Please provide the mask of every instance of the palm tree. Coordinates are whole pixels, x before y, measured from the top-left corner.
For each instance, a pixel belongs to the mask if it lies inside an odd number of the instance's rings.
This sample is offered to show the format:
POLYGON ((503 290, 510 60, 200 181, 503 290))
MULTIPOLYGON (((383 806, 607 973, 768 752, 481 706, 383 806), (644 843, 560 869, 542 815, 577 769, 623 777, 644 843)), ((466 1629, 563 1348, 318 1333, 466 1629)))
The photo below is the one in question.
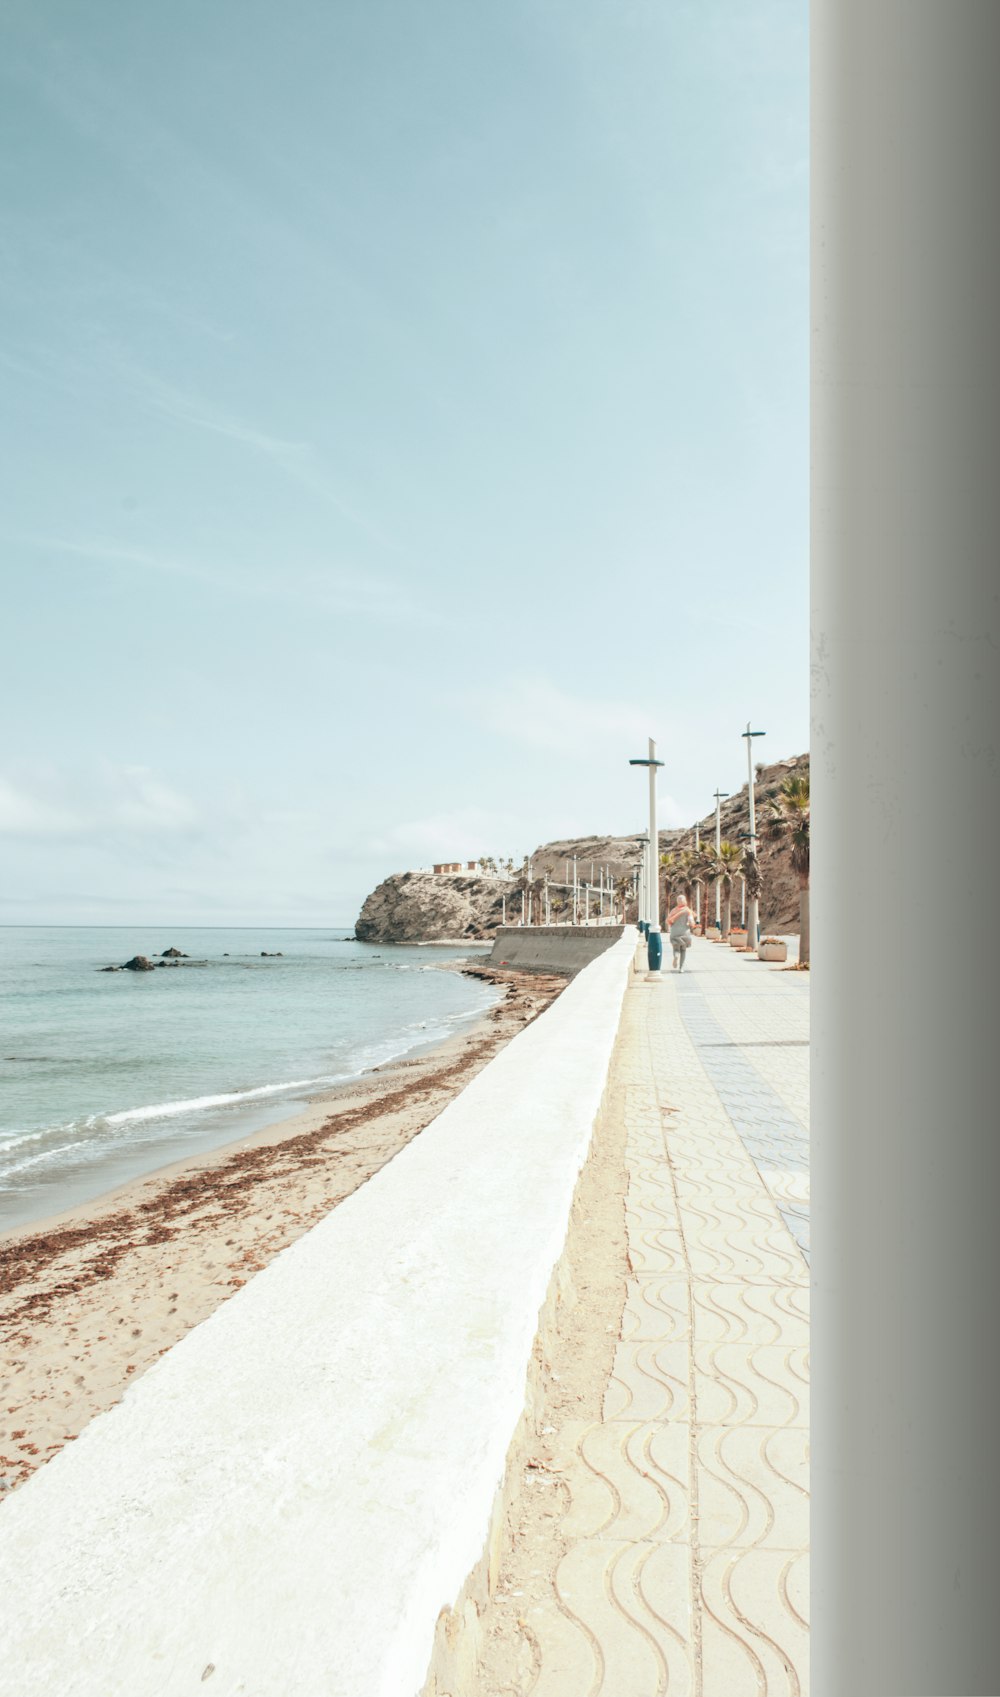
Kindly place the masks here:
POLYGON ((728 938, 731 928, 732 884, 734 876, 739 868, 742 852, 738 844, 723 839, 715 856, 715 875, 721 883, 722 903, 722 918, 721 935, 723 939, 728 938))
POLYGON ((800 896, 800 928, 799 963, 808 966, 810 958, 810 914, 809 891, 810 863, 810 785, 809 774, 792 774, 782 782, 776 798, 771 801, 769 814, 765 823, 765 832, 769 840, 788 845, 791 868, 798 876, 800 896))
POLYGON ((518 888, 521 892, 521 912, 525 918, 525 925, 530 924, 531 912, 531 880, 528 874, 528 854, 521 864, 521 870, 518 874, 518 888))
POLYGON ((689 850, 691 884, 701 891, 700 900, 694 904, 700 911, 702 930, 706 932, 708 924, 708 893, 714 874, 714 847, 702 843, 698 848, 689 850))
POLYGON ((670 895, 673 884, 682 876, 682 856, 674 850, 660 853, 659 864, 663 877, 663 913, 670 910, 670 895))
POLYGON ((547 884, 547 878, 542 875, 535 878, 533 882, 529 883, 529 891, 532 901, 533 924, 538 925, 545 924, 545 896, 547 884))
POLYGON ((692 848, 684 848, 681 858, 681 881, 684 887, 684 899, 691 909, 694 905, 694 885, 698 880, 699 865, 702 857, 692 848))
POLYGON ((747 897, 747 946, 755 950, 757 943, 758 915, 758 905, 762 887, 762 875, 759 860, 756 854, 748 849, 744 851, 741 867, 747 897))

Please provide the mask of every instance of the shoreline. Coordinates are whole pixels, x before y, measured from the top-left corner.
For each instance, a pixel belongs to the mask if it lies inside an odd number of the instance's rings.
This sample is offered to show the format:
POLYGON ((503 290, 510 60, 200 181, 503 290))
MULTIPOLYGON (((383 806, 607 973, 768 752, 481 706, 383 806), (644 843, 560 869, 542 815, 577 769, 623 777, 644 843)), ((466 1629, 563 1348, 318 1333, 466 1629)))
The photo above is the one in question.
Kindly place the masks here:
MULTIPOLYGON (((15 1200, 8 1212, 13 1218, 0 1217, 0 1254, 7 1242, 50 1228, 53 1224, 106 1201, 172 1169, 210 1158, 309 1112, 317 1104, 336 1097, 373 1072, 415 1056, 427 1055, 462 1035, 490 1011, 488 1007, 479 1015, 474 1009, 442 1021, 453 1026, 445 1035, 406 1041, 383 1060, 334 1079, 259 1085, 204 1103, 233 1117, 231 1125, 220 1119, 189 1136, 187 1148, 173 1154, 165 1143, 145 1165, 140 1153, 124 1148, 117 1159, 110 1153, 105 1164, 110 1169, 102 1179, 96 1170, 89 1177, 101 1187, 91 1191, 86 1175, 83 1184, 68 1184, 72 1199, 55 1208, 47 1197, 36 1213, 29 1192, 27 1217, 18 1217, 16 1190, 9 1193, 15 1200), (116 1165, 126 1170, 115 1174, 116 1165)), ((436 970, 480 977, 476 955, 433 963, 436 970)), ((166 1119, 180 1107, 194 1112, 198 1103, 163 1103, 166 1119)), ((143 1117, 153 1110, 134 1109, 135 1117, 143 1117)))
POLYGON ((115 1403, 133 1379, 341 1201, 364 1183, 419 1133, 497 1052, 556 997, 568 980, 562 975, 525 974, 463 963, 456 968, 499 985, 506 993, 467 1028, 415 1054, 412 1050, 312 1098, 307 1107, 214 1150, 180 1159, 76 1207, 15 1229, 0 1239, 0 1334, 7 1344, 0 1379, 0 1502, 103 1410, 115 1403))

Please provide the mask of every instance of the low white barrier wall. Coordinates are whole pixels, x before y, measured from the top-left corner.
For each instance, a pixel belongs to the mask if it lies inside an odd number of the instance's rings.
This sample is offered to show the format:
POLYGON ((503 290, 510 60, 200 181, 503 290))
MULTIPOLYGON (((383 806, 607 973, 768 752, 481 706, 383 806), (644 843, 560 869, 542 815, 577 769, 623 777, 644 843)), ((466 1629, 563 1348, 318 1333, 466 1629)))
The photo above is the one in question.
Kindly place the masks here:
POLYGON ((0 1509, 0 1691, 13 1697, 201 1697, 415 1697, 425 1681, 439 1610, 453 1603, 481 1553, 510 1441, 522 1410, 531 1347, 606 1081, 635 942, 630 932, 577 976, 553 1005, 504 1049, 411 1145, 169 1352, 0 1509))

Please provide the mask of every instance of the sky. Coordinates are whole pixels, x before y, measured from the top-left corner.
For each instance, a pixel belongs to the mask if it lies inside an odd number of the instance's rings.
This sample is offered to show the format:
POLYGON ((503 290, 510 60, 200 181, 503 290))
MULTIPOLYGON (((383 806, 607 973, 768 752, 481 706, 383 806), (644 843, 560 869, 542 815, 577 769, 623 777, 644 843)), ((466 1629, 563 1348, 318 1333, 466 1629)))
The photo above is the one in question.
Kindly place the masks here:
POLYGON ((0 630, 4 735, 0 744, 0 923, 352 924, 365 894, 387 874, 444 859, 522 855, 556 837, 640 830, 646 816, 645 774, 627 762, 658 740, 661 825, 693 823, 746 779, 745 724, 765 729, 754 754, 776 760, 808 748, 807 11, 797 0, 250 0, 135 5, 125 0, 7 0, 0 81, 0 630))

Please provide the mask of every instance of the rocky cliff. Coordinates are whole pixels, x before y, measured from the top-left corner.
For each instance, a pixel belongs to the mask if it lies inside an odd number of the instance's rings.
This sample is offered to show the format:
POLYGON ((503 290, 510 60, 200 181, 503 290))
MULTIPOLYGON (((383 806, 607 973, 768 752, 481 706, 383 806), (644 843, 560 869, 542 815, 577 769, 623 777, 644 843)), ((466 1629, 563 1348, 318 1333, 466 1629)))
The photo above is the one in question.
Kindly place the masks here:
MULTIPOLYGON (((446 940, 491 940, 501 922, 505 898, 507 923, 518 923, 521 912, 521 881, 469 875, 410 872, 390 875, 367 897, 356 925, 356 935, 361 941, 409 943, 446 940)), ((601 835, 540 845, 531 857, 536 923, 545 917, 539 893, 546 876, 549 881, 549 911, 552 922, 565 922, 572 913, 572 862, 575 855, 580 884, 599 881, 601 867, 608 869, 614 881, 629 880, 641 854, 636 836, 601 835)), ((797 933, 799 920, 799 883, 789 864, 787 849, 759 837, 758 847, 764 883, 761 904, 761 928, 786 933, 797 933)), ((770 799, 777 795, 781 781, 793 772, 809 774, 808 754, 760 767, 755 784, 758 833, 762 833, 770 799)), ((722 836, 734 841, 748 829, 747 784, 721 803, 722 836)), ((661 854, 694 846, 695 826, 685 829, 670 829, 659 832, 661 854)), ((702 843, 714 839, 714 811, 697 823, 702 843)), ((739 880, 734 882, 733 917, 740 913, 739 880)), ((590 895, 590 914, 598 912, 598 897, 590 895)), ((580 916, 585 902, 581 889, 580 916)))
POLYGON ((520 894, 514 895, 515 885, 504 880, 466 875, 408 872, 389 876, 366 898, 356 925, 356 938, 365 942, 404 943, 451 940, 491 940, 503 918, 503 898, 506 894, 511 917, 515 907, 520 914, 520 894))

